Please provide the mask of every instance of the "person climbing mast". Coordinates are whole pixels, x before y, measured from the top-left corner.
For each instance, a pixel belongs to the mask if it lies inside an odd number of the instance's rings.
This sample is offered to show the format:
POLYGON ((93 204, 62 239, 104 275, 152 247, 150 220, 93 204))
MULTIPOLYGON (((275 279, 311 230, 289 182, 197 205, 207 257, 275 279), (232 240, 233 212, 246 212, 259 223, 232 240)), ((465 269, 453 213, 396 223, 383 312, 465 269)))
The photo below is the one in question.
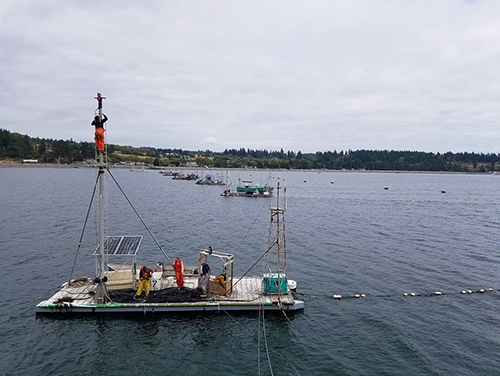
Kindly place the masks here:
POLYGON ((99 152, 104 152, 105 141, 104 134, 105 130, 104 127, 104 123, 109 119, 106 115, 102 113, 102 99, 105 99, 105 97, 102 97, 100 93, 97 93, 97 97, 94 98, 98 101, 99 116, 97 114, 91 124, 93 126, 95 126, 95 135, 94 139, 95 139, 96 146, 99 152))

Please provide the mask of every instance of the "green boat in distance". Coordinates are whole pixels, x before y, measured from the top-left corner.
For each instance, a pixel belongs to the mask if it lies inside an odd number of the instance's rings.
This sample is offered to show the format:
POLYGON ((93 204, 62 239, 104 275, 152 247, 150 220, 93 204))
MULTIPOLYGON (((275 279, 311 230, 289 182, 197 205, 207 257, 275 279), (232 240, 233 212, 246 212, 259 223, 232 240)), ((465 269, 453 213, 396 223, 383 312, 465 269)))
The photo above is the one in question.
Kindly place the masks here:
POLYGON ((238 194, 246 195, 263 196, 272 196, 273 189, 270 185, 265 185, 261 186, 253 183, 253 181, 249 180, 240 180, 236 190, 238 194))

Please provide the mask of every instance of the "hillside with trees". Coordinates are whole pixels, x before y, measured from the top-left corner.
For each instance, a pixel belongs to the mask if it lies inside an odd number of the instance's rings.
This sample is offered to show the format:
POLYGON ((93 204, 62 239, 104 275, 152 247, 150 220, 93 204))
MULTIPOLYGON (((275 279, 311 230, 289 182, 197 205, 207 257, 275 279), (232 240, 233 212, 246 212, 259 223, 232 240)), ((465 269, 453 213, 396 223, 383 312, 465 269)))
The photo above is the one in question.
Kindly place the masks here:
MULTIPOLYGON (((306 169, 353 170, 422 171, 461 172, 478 172, 499 171, 500 155, 493 153, 486 154, 470 152, 452 153, 453 152, 437 153, 413 151, 379 151, 363 150, 331 151, 308 153, 281 150, 275 151, 244 149, 227 149, 222 152, 202 151, 188 151, 180 149, 167 149, 147 147, 134 147, 108 144, 107 151, 111 163, 140 163, 159 167, 195 165, 200 167, 217 168, 306 169)), ((95 159, 95 143, 34 138, 5 130, 0 128, 0 160, 7 160, 21 163, 25 159, 35 159, 42 163, 74 164, 95 159)))

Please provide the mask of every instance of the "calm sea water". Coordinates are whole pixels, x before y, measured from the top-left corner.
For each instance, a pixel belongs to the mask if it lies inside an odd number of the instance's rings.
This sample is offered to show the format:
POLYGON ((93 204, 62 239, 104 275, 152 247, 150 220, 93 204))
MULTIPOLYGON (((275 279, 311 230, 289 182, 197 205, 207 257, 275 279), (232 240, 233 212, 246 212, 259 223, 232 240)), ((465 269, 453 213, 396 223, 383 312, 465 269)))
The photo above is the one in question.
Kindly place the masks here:
MULTIPOLYGON (((290 278, 295 279, 306 303, 305 311, 288 316, 267 313, 264 319, 268 352, 267 356, 261 321, 257 314, 195 314, 187 315, 67 318, 34 317, 34 306, 48 297, 69 277, 96 176, 93 169, 27 168, 4 168, 0 170, 1 213, 0 226, 3 302, 0 308, 0 373, 14 375, 251 375, 500 375, 500 297, 499 292, 500 176, 480 175, 334 172, 273 172, 271 178, 274 185, 279 181, 287 187, 286 227, 290 278), (331 300, 333 294, 351 295, 365 293, 366 299, 331 300), (493 293, 462 295, 459 291, 493 288, 493 293), (403 297, 403 293, 431 294, 437 290, 447 294, 440 296, 403 297)), ((237 274, 244 273, 268 247, 270 200, 220 196, 223 187, 200 186, 188 181, 174 181, 153 171, 134 173, 124 170, 111 171, 169 257, 181 256, 186 264, 196 264, 198 250, 208 246, 235 254, 237 274)), ((113 182, 108 182, 109 235, 145 235, 139 256, 140 262, 152 264, 164 258, 113 182)), ((76 264, 75 276, 93 275, 94 261, 91 255, 96 233, 95 213, 93 209, 76 264)), ((249 178, 261 183, 269 179, 266 171, 230 171, 230 179, 249 178)))

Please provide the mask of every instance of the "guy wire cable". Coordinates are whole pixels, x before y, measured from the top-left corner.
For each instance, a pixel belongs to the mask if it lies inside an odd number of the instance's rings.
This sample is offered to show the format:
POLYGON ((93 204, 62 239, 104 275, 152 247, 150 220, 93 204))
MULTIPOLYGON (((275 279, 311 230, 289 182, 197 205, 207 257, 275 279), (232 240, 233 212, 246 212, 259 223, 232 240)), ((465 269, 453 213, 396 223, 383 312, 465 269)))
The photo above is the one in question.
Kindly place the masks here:
POLYGON ((261 315, 262 313, 260 307, 259 310, 258 327, 258 331, 257 352, 258 370, 258 375, 260 376, 261 374, 260 348, 261 328, 260 330, 261 322, 261 315))
POLYGON ((99 180, 99 176, 98 176, 95 183, 90 202, 87 212, 82 231, 78 245, 76 252, 74 261, 70 275, 68 282, 69 285, 71 281, 71 280, 75 267, 80 247, 81 247, 82 242, 86 226, 87 223, 94 198, 98 181, 99 180))
POLYGON ((233 284, 230 290, 232 292, 233 289, 235 285, 253 269, 261 260, 265 255, 269 253, 276 243, 276 239, 273 243, 261 256, 243 275, 233 284))
POLYGON ((159 248, 170 264, 172 264, 172 262, 164 250, 150 230, 129 199, 123 190, 114 177, 109 169, 107 169, 108 172, 119 189, 138 217, 148 232, 156 243, 159 248))

